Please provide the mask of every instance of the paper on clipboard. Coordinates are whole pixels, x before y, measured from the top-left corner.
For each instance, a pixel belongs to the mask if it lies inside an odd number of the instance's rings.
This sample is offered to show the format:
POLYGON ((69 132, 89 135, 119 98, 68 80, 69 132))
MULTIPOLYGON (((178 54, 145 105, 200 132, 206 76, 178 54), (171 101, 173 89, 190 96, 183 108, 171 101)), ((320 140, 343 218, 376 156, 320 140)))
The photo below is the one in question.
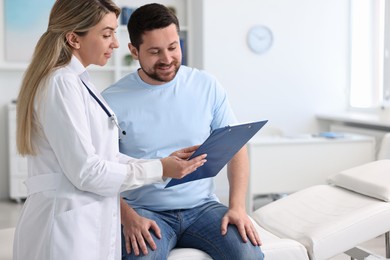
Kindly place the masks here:
POLYGON ((173 179, 164 187, 167 188, 180 184, 192 181, 216 176, 219 172, 231 159, 268 121, 267 119, 262 121, 248 123, 215 129, 206 140, 194 153, 189 159, 190 159, 202 154, 207 154, 207 162, 202 166, 197 169, 197 170, 181 179, 173 179))

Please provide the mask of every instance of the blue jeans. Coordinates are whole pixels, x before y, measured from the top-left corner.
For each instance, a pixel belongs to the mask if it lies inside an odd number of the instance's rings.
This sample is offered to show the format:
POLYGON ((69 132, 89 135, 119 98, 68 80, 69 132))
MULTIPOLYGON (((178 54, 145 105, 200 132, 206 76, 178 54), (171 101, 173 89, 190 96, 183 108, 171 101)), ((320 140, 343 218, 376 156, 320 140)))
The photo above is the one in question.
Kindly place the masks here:
POLYGON ((221 236, 221 220, 227 211, 227 207, 220 203, 216 202, 210 202, 201 206, 190 209, 178 210, 174 210, 159 212, 150 211, 145 209, 135 209, 139 215, 155 221, 161 230, 162 239, 158 239, 152 231, 151 233, 158 248, 154 251, 148 246, 148 255, 143 255, 142 253, 138 256, 126 253, 124 238, 122 232, 122 259, 130 260, 131 259, 157 259, 166 260, 171 250, 176 247, 181 248, 195 248, 203 251, 210 255, 214 260, 223 259, 247 260, 254 259, 263 259, 264 256, 259 246, 253 246, 251 242, 244 243, 235 225, 229 225, 227 235, 221 236))

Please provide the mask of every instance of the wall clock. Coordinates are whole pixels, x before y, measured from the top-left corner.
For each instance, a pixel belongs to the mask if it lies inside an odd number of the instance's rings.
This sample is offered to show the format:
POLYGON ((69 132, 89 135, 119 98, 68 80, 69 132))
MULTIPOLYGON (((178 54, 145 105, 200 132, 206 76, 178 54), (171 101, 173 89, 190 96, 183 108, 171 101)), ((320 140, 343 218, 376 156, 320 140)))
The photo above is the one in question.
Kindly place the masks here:
POLYGON ((268 27, 261 25, 256 25, 252 27, 251 27, 247 34, 247 44, 251 51, 257 54, 262 54, 269 50, 271 48, 273 41, 273 36, 272 32, 268 27))

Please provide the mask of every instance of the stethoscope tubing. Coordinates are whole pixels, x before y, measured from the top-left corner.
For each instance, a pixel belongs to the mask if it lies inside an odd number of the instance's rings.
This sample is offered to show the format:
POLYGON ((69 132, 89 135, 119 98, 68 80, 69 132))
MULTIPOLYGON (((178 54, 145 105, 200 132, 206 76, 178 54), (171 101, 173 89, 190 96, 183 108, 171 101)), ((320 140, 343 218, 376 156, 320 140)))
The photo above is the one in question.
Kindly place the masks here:
POLYGON ((119 124, 116 118, 115 114, 111 114, 110 112, 100 99, 98 98, 86 84, 83 80, 82 82, 88 91, 90 95, 91 95, 104 111, 107 115, 118 128, 123 135, 126 135, 126 132, 120 128, 119 124))

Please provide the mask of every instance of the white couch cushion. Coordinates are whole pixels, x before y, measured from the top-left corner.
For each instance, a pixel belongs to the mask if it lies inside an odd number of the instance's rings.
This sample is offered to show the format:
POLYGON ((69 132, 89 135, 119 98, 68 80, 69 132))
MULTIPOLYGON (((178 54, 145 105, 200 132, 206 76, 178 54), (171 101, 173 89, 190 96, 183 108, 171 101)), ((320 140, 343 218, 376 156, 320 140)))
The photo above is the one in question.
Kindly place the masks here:
POLYGON ((191 248, 174 248, 170 253, 168 257, 168 260, 188 260, 186 259, 193 260, 212 260, 212 259, 209 255, 202 251, 197 249, 191 248))
POLYGON ((294 260, 309 260, 307 252, 304 246, 296 241, 289 239, 285 239, 287 238, 282 239, 273 234, 266 230, 262 227, 256 224, 255 227, 259 234, 263 244, 261 247, 266 259, 269 260, 279 260, 283 259, 294 260))
POLYGON ((390 230, 390 204, 382 201, 341 188, 329 185, 317 185, 297 192, 260 208, 253 213, 253 218, 268 231, 282 238, 287 238, 295 240, 305 246, 312 260, 321 259, 327 259, 346 251, 363 242, 374 238, 390 230))
POLYGON ((379 160, 346 170, 334 175, 329 178, 330 183, 362 194, 386 201, 390 201, 390 160, 379 160))

